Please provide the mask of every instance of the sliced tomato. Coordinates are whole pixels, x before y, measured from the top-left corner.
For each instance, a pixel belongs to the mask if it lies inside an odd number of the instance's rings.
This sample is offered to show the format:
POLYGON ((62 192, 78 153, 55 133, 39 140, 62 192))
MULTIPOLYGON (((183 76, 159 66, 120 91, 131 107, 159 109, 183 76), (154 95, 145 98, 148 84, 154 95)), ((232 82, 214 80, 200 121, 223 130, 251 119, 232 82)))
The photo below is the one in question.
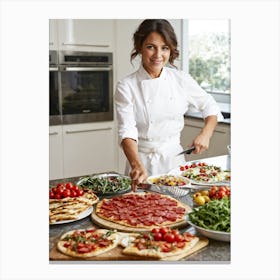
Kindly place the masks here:
POLYGON ((184 242, 177 242, 176 245, 177 248, 183 248, 184 247, 186 243, 184 242))
POLYGON ((181 242, 185 240, 184 236, 180 234, 179 235, 175 235, 175 241, 180 243, 181 242))
POLYGON ((160 244, 161 251, 164 252, 168 252, 172 251, 172 244, 170 243, 164 243, 160 244))
POLYGON ((151 232, 155 234, 155 233, 159 233, 160 232, 159 228, 153 228, 151 232))
POLYGON ((82 248, 77 248, 78 253, 84 254, 82 253, 87 253, 91 252, 91 248, 89 247, 80 247, 82 248))

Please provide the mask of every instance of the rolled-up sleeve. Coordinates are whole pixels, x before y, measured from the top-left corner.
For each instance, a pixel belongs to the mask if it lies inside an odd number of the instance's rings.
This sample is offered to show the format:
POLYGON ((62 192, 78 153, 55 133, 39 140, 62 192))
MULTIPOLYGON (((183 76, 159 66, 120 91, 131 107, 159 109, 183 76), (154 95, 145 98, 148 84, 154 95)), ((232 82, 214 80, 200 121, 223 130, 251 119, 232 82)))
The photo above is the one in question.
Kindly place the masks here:
POLYGON ((185 74, 184 81, 184 86, 186 89, 187 94, 188 92, 188 100, 190 104, 190 110, 194 110, 194 109, 201 112, 204 119, 209 116, 214 115, 218 116, 217 117, 218 121, 222 121, 224 119, 221 113, 220 108, 214 98, 200 87, 196 81, 188 74, 185 74))
POLYGON ((116 114, 118 125, 118 137, 119 145, 123 139, 127 138, 131 138, 138 141, 138 131, 137 131, 135 118, 133 102, 133 97, 131 91, 126 83, 119 81, 117 84, 114 98, 115 104, 116 114))

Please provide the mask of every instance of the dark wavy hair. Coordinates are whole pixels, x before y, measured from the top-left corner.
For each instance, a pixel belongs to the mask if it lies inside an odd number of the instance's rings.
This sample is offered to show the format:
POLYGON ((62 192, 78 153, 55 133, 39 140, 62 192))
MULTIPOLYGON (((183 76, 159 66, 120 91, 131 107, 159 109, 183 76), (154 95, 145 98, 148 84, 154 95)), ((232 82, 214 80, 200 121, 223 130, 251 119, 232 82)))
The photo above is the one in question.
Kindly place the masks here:
POLYGON ((174 60, 179 56, 179 52, 177 48, 177 39, 176 35, 172 26, 167 20, 163 19, 146 19, 141 23, 136 31, 133 36, 134 46, 134 48, 131 53, 131 57, 130 60, 132 61, 139 54, 142 47, 143 43, 147 37, 151 32, 156 32, 160 34, 164 39, 166 43, 170 49, 170 55, 169 62, 172 66, 176 67, 174 64, 174 60))

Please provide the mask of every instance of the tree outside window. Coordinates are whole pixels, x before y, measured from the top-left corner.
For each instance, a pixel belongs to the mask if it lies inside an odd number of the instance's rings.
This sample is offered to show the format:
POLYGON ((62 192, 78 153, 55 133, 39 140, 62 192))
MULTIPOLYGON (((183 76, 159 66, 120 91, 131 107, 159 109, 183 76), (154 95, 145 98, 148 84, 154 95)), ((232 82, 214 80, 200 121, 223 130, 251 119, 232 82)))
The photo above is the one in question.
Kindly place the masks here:
POLYGON ((200 85, 203 88, 210 93, 215 93, 230 94, 230 43, 229 20, 189 20, 188 23, 189 31, 189 73, 200 85))

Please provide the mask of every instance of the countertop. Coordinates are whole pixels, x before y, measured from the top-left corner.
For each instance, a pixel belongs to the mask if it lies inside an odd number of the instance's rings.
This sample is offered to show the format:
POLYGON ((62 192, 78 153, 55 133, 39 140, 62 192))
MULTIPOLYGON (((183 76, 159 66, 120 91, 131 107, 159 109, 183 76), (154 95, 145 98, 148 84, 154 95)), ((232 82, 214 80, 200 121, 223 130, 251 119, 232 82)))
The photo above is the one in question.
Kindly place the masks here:
MULTIPOLYGON (((230 253, 230 242, 225 242, 209 239, 209 243, 206 247, 182 260, 178 261, 178 263, 202 263, 206 262, 209 263, 230 263, 231 258, 230 253)), ((49 226, 49 250, 51 250, 58 240, 59 237, 64 233, 71 230, 91 227, 93 223, 89 215, 88 217, 82 219, 74 222, 49 226)), ((230 169, 230 157, 227 155, 215 157, 198 160, 203 162, 209 163, 220 166, 224 169, 230 169)), ((74 183, 78 181, 80 177, 73 177, 71 178, 66 178, 57 180, 53 180, 49 182, 49 186, 53 186, 60 182, 65 182, 70 181, 74 183)), ((176 198, 185 203, 191 207, 193 206, 192 200, 189 194, 187 196, 176 198)), ((182 232, 187 231, 199 236, 193 227, 188 225, 186 228, 181 229, 182 232)), ((60 263, 66 261, 50 261, 50 263, 60 263)), ((128 261, 131 262, 138 262, 136 261, 128 261)), ((109 170, 108 173, 112 173, 109 170)), ((98 227, 97 225, 94 226, 98 227)))
MULTIPOLYGON (((226 103, 216 103, 219 105, 221 112, 224 117, 224 120, 220 121, 220 123, 230 124, 231 122, 231 117, 230 119, 231 113, 230 104, 226 103)), ((202 114, 200 112, 196 111, 188 111, 185 115, 185 117, 190 117, 195 118, 202 119, 202 114)))

